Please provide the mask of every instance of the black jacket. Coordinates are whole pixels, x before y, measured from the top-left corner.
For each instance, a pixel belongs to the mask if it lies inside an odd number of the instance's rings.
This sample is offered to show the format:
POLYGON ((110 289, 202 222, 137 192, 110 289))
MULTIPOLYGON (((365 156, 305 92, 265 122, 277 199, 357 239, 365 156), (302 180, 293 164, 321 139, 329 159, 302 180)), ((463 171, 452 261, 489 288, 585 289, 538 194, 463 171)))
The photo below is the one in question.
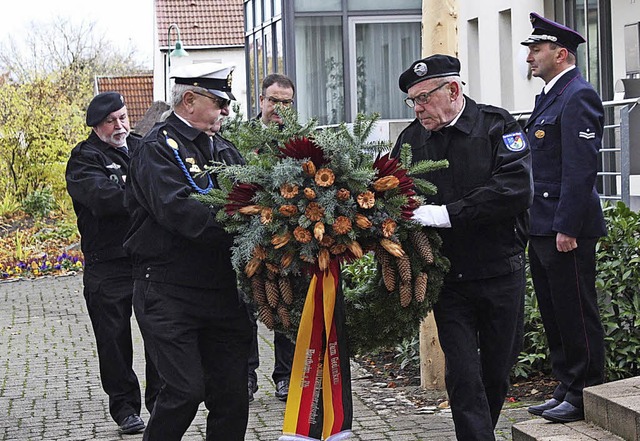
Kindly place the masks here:
MULTIPOLYGON (((100 261, 106 261, 127 256, 123 248, 123 239, 130 226, 130 217, 125 200, 125 183, 129 166, 129 155, 105 143, 92 131, 90 136, 72 149, 66 170, 67 189, 72 199, 81 237, 81 246, 85 259, 88 264, 100 261)), ((141 144, 140 138, 131 134, 126 141, 131 153, 141 144)))
POLYGON ((448 276, 449 280, 470 280, 486 278, 507 274, 521 268, 524 264, 524 249, 527 241, 528 227, 528 209, 532 199, 532 189, 530 152, 524 135, 519 125, 509 113, 502 109, 477 103, 466 96, 466 105, 461 116, 454 126, 435 132, 427 131, 416 118, 400 135, 391 155, 396 156, 403 143, 411 144, 412 161, 448 159, 449 167, 429 174, 423 177, 436 185, 439 192, 435 195, 426 197, 426 204, 446 205, 452 228, 437 229, 443 240, 443 254, 451 260, 451 269, 448 276))
POLYGON ((204 191, 211 184, 215 185, 215 178, 209 182, 208 176, 199 174, 213 160, 230 164, 244 164, 243 158, 231 143, 216 134, 213 147, 207 134, 185 124, 174 113, 163 122, 156 124, 144 138, 142 147, 132 155, 128 191, 129 203, 133 218, 133 225, 125 240, 125 248, 133 257, 135 278, 209 289, 236 288, 236 277, 230 261, 230 250, 232 238, 215 219, 215 212, 190 196, 199 188, 204 191))

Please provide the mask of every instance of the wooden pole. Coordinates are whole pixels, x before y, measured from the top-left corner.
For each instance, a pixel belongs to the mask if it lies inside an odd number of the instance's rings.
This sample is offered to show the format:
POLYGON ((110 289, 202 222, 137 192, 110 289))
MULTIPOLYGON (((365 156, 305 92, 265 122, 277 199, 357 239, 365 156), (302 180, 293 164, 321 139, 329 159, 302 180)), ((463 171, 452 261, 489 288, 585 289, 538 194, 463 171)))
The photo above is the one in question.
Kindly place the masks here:
MULTIPOLYGON (((426 57, 437 53, 457 56, 458 50, 458 29, 457 24, 458 12, 458 0, 423 0, 422 9, 422 56, 426 57)), ((436 323, 432 312, 429 314, 420 325, 420 360, 421 386, 427 389, 436 390, 445 390, 444 374, 445 370, 445 359, 439 342, 436 323)))

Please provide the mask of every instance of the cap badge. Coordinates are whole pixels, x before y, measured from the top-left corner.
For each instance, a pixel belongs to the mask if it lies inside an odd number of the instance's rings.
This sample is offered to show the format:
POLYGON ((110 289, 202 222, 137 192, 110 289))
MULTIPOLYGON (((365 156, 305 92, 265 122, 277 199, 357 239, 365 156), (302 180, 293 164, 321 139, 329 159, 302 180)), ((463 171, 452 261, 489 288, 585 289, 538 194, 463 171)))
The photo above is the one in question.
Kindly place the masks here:
POLYGON ((543 130, 537 130, 534 135, 535 135, 536 138, 541 139, 545 137, 545 131, 543 130))
POLYGON ((428 70, 426 63, 422 62, 418 62, 414 67, 413 70, 415 74, 419 77, 423 77, 427 74, 428 70))
POLYGON ((231 88, 232 82, 232 73, 228 73, 230 74, 227 77, 227 85, 230 89, 231 88))

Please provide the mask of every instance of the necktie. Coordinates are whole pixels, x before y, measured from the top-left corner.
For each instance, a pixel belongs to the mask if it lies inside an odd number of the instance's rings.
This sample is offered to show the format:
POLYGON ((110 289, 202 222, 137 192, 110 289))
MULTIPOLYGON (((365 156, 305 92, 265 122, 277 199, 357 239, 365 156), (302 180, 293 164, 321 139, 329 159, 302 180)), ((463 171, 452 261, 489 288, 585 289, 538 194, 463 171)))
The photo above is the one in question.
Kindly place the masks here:
POLYGON ((128 148, 125 144, 125 146, 119 147, 118 148, 119 151, 127 155, 128 157, 129 150, 128 152, 128 148))

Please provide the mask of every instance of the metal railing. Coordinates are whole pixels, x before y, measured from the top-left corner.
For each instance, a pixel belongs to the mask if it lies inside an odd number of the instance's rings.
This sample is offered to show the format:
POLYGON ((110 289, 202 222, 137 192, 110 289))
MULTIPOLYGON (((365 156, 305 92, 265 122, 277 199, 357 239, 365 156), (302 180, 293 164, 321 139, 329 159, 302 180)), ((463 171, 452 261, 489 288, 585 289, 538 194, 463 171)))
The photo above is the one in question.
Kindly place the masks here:
MULTIPOLYGON (((597 187, 602 200, 620 200, 629 206, 631 197, 630 191, 631 161, 631 145, 640 145, 640 140, 634 139, 633 136, 640 136, 636 127, 636 133, 632 133, 630 113, 634 111, 640 111, 640 98, 634 98, 602 102, 606 113, 602 147, 599 151, 600 155, 597 187)), ((511 114, 523 125, 533 111, 512 111, 511 114)))

